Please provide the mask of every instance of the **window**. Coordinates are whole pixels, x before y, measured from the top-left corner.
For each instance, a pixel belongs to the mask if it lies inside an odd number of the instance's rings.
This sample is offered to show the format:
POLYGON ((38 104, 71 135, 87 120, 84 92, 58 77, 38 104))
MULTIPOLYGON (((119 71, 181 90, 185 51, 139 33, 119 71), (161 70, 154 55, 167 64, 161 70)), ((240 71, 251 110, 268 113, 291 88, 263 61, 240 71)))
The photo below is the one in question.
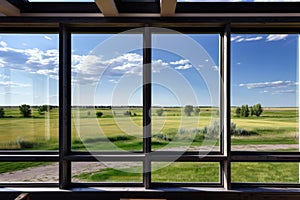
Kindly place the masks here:
POLYGON ((142 53, 142 34, 120 33, 122 34, 72 34, 72 46, 73 50, 72 61, 73 101, 72 111, 73 119, 72 140, 73 142, 72 149, 77 150, 81 150, 128 151, 142 151, 142 119, 143 115, 142 106, 142 62, 143 58, 142 53))
POLYGON ((270 34, 265 26, 253 33, 244 32, 243 28, 232 26, 233 32, 229 31, 230 26, 211 23, 209 27, 183 27, 170 29, 149 27, 135 28, 113 27, 92 29, 78 25, 61 25, 59 34, 39 32, 32 34, 18 34, 6 33, 0 35, 0 87, 2 115, 0 122, 1 135, 0 170, 1 186, 12 185, 31 185, 54 186, 62 188, 97 186, 136 186, 148 188, 159 186, 167 187, 172 186, 210 186, 217 187, 270 185, 283 186, 299 186, 299 135, 298 96, 299 40, 297 32, 284 31, 284 27, 270 34), (32 109, 26 117, 24 110, 32 109))
MULTIPOLYGON (((30 154, 33 152, 42 151, 46 154, 53 154, 58 152, 59 114, 58 69, 59 61, 58 38, 58 34, 51 34, 38 33, 34 34, 0 34, 1 41, 0 54, 1 63, 0 72, 0 93, 1 115, 0 124, 1 139, 0 147, 2 154, 6 155, 10 152, 17 154, 30 154)), ((42 182, 51 183, 58 183, 58 163, 50 162, 50 160, 43 160, 36 162, 0 162, 0 178, 2 182, 9 183, 17 182, 22 183, 42 182)))
POLYGON ((232 150, 239 151, 299 151, 298 126, 299 119, 298 114, 298 57, 297 53, 298 45, 298 34, 233 34, 231 39, 232 51, 232 131, 231 136, 232 150))
POLYGON ((152 102, 153 106, 152 113, 152 149, 172 151, 220 151, 220 144, 219 140, 220 134, 219 125, 219 86, 220 82, 219 67, 219 34, 185 34, 165 30, 165 33, 153 33, 152 38, 152 102), (215 122, 216 127, 212 127, 215 122))

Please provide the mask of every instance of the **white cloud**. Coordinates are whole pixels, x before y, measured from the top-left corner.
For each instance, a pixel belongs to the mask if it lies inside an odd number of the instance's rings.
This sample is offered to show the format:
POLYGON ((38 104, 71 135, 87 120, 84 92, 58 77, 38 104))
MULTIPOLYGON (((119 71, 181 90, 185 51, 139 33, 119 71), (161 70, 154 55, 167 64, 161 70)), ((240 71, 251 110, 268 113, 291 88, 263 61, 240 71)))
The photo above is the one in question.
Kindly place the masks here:
POLYGON ((272 41, 277 41, 286 39, 288 36, 288 34, 270 34, 266 39, 266 41, 269 41, 267 42, 272 41))
POLYGON ((159 72, 163 69, 169 67, 169 64, 165 62, 160 59, 156 60, 152 60, 152 70, 154 73, 158 73, 159 72))
POLYGON ((54 77, 58 80, 58 73, 54 74, 53 75, 53 71, 57 69, 59 64, 59 52, 57 49, 41 50, 37 48, 27 49, 20 49, 8 47, 8 46, 3 40, 0 44, 0 51, 1 55, 0 60, 0 67, 6 67, 12 70, 16 70, 25 71, 29 73, 35 73, 42 74, 48 76, 54 77), (49 71, 49 74, 45 73, 49 71))
POLYGON ((32 85, 29 84, 17 83, 10 81, 1 81, 0 84, 0 86, 9 87, 29 87, 32 85))
POLYGON ((52 40, 52 38, 48 36, 44 36, 44 38, 48 40, 52 40))
POLYGON ((271 93, 276 95, 277 94, 285 94, 292 93, 296 93, 296 91, 294 90, 277 90, 271 93))
POLYGON ((238 35, 236 36, 231 37, 231 41, 236 41, 238 39, 242 37, 243 36, 238 35))
POLYGON ((108 81, 111 83, 117 84, 119 82, 116 80, 112 79, 108 81))
POLYGON ((298 85, 298 82, 288 81, 275 81, 273 82, 263 82, 253 83, 239 84, 240 87, 247 87, 248 89, 263 88, 286 88, 286 87, 298 85))
POLYGON ((77 73, 77 77, 74 77, 73 83, 88 84, 94 84, 98 82, 101 75, 117 76, 121 76, 126 74, 130 74, 141 75, 143 66, 142 61, 143 57, 141 55, 133 53, 128 53, 109 59, 105 59, 101 56, 92 55, 86 56, 81 56, 77 55, 73 56, 73 72, 77 73))
POLYGON ((169 63, 172 65, 185 65, 190 63, 190 61, 189 60, 181 59, 182 60, 171 62, 169 63))
POLYGON ((214 71, 218 71, 219 70, 218 66, 212 66, 212 68, 214 71))
POLYGON ((2 74, 0 74, 0 78, 5 79, 9 78, 9 76, 2 74))
POLYGON ((182 65, 175 67, 175 69, 182 70, 184 70, 192 68, 192 65, 188 64, 184 64, 186 65, 182 65))
POLYGON ((0 45, 3 47, 7 47, 7 43, 3 41, 0 41, 0 45))
POLYGON ((238 35, 233 37, 232 36, 231 41, 237 42, 235 43, 245 42, 258 41, 263 39, 263 38, 262 36, 258 36, 252 37, 250 36, 244 37, 240 35, 238 35))
POLYGON ((5 95, 3 96, 12 95, 20 95, 20 93, 10 92, 11 91, 8 92, 0 93, 0 95, 5 95))

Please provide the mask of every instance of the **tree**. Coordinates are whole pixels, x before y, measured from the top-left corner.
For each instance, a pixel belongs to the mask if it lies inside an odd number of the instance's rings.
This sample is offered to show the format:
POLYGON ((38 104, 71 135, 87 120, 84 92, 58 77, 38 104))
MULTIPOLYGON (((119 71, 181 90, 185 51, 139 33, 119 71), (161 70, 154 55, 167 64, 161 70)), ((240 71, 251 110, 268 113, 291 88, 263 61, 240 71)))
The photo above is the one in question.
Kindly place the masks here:
POLYGON ((163 109, 160 109, 156 110, 156 112, 158 116, 162 116, 162 115, 164 111, 163 109))
POLYGON ((38 107, 38 110, 39 114, 43 114, 45 112, 49 112, 52 108, 52 106, 48 105, 42 105, 38 107))
POLYGON ((250 116, 253 116, 254 115, 254 111, 253 106, 251 106, 249 107, 250 111, 250 116))
POLYGON ((237 107, 235 111, 236 116, 239 117, 241 116, 241 107, 237 107))
POLYGON ((241 110, 241 116, 244 117, 248 117, 249 115, 249 108, 247 104, 246 105, 242 105, 241 110))
POLYGON ((24 116, 22 117, 31 117, 31 110, 30 105, 24 104, 23 104, 19 106, 20 113, 24 116))
POLYGON ((187 116, 191 116, 191 114, 193 111, 194 110, 192 105, 186 105, 184 109, 184 111, 187 116))
POLYGON ((252 106, 253 110, 253 115, 257 116, 258 117, 263 113, 263 109, 261 105, 262 104, 257 104, 252 106))
POLYGON ((98 118, 102 117, 103 113, 99 111, 97 112, 96 113, 96 114, 98 118))
POLYGON ((200 112, 200 108, 195 108, 194 111, 195 115, 198 116, 200 112))
POLYGON ((4 108, 0 107, 0 118, 3 118, 5 114, 4 108))

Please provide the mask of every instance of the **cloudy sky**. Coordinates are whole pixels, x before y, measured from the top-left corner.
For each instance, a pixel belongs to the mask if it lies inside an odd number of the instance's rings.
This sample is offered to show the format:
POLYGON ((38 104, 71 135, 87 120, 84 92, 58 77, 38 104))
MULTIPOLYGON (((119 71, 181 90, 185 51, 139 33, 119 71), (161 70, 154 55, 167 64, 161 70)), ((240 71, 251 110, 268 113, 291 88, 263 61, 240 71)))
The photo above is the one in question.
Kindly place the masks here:
MULTIPOLYGON (((142 36, 138 34, 127 34, 119 36, 100 34, 87 35, 81 34, 72 35, 72 92, 74 105, 142 105, 142 36)), ((270 34, 233 34, 231 39, 232 45, 232 105, 260 103, 264 106, 297 106, 298 76, 298 36, 283 34, 276 35, 270 34)), ((215 105, 218 101, 219 69, 219 36, 215 35, 190 35, 177 37, 168 35, 154 35, 152 39, 153 50, 152 55, 153 105, 160 106, 174 106, 190 104, 197 105, 215 105)), ((58 35, 52 34, 29 34, 25 35, 9 34, 1 34, 0 39, 0 105, 19 105, 24 103, 32 105, 50 104, 58 105, 58 35)))

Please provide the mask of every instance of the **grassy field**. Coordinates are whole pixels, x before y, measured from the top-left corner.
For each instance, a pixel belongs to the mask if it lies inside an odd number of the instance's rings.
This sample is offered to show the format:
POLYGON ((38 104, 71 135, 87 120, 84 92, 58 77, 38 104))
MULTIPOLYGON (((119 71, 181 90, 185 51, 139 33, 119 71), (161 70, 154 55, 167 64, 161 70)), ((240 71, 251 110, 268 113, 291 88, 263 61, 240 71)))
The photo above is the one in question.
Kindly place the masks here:
MULTIPOLYGON (((232 163, 232 182, 265 183, 299 183, 299 163, 262 163, 252 162, 250 163, 232 163)), ((152 182, 163 182, 204 183, 219 183, 220 179, 220 170, 219 163, 199 163, 187 162, 183 163, 177 162, 169 165, 165 163, 153 163, 152 182)), ((128 169, 103 168, 97 172, 74 175, 74 178, 89 182, 142 182, 142 173, 131 173, 127 172, 128 169)), ((141 167, 134 166, 129 170, 136 170, 136 172, 141 172, 141 167)))
MULTIPOLYGON (((142 108, 130 108, 131 116, 123 115, 128 109, 122 108, 116 108, 112 110, 107 108, 89 109, 73 109, 72 113, 73 117, 72 126, 72 150, 142 150, 142 108), (104 113, 100 118, 96 118, 96 112, 104 113)), ((152 108, 152 149, 157 150, 165 147, 172 150, 187 146, 192 149, 205 145, 214 144, 219 145, 218 136, 210 137, 202 131, 210 126, 212 115, 216 117, 218 113, 218 109, 206 108, 201 108, 200 116, 185 116, 181 108, 165 108, 162 116, 158 116, 156 110, 160 108, 152 108)), ((23 118, 19 112, 18 108, 5 108, 5 117, 0 119, 0 150, 58 150, 58 109, 54 109, 41 115, 34 107, 31 118, 23 118)), ((298 151, 298 148, 283 149, 281 145, 290 144, 298 145, 298 108, 264 108, 263 114, 259 117, 253 116, 246 118, 236 117, 232 107, 232 121, 236 124, 237 128, 247 130, 251 135, 232 135, 232 149, 242 145, 247 149, 247 145, 270 145, 275 146, 274 151, 298 151)), ((298 163, 232 163, 232 180, 238 182, 298 182, 298 163), (264 169, 265 176, 250 174, 259 169, 264 169), (282 169, 285 173, 279 173, 282 169)), ((168 181, 209 182, 219 182, 219 165, 214 163, 175 163, 153 173, 153 180, 160 182, 168 181)), ((118 181, 127 180, 135 182, 140 180, 141 175, 127 173, 109 168, 95 173, 88 173, 76 175, 79 179, 93 181, 118 181)), ((29 167, 30 163, 17 166, 11 166, 0 162, 0 173, 18 170, 29 167)), ((31 163, 36 166, 42 163, 31 163)))

